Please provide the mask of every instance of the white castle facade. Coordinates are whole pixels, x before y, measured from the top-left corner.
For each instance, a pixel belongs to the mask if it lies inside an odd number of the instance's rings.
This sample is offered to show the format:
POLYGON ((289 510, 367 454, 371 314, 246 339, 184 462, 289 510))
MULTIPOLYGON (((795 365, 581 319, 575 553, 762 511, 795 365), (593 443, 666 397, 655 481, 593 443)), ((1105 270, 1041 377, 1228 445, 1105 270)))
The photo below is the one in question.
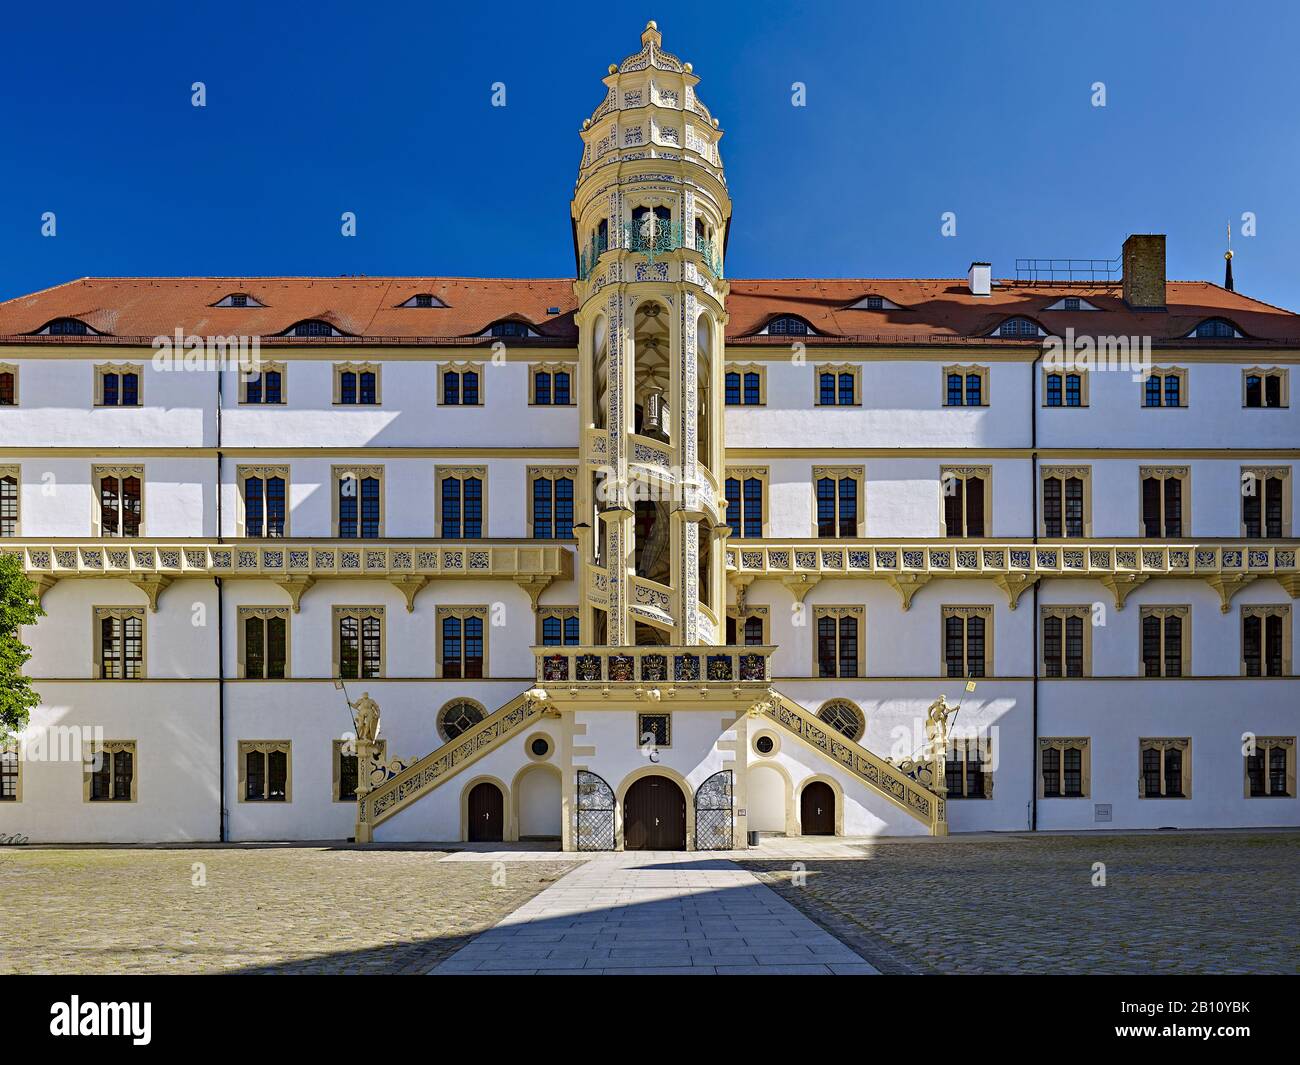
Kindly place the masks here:
POLYGON ((0 766, 0 832, 42 841, 320 840, 426 841, 556 839, 569 849, 741 847, 750 833, 889 835, 984 831, 1296 825, 1300 686, 1293 669, 1297 591, 1294 483, 1300 427, 1288 388, 1300 347, 1297 316, 1211 283, 1166 281, 1163 237, 1129 237, 1120 279, 999 281, 979 262, 960 280, 731 280, 724 264, 731 213, 716 121, 694 93, 698 80, 649 26, 638 53, 609 71, 604 100, 588 121, 572 206, 577 279, 303 278, 84 279, 0 304, 0 551, 15 552, 40 590, 46 617, 22 632, 41 706, 0 766), (257 368, 194 366, 154 339, 256 336, 257 368))

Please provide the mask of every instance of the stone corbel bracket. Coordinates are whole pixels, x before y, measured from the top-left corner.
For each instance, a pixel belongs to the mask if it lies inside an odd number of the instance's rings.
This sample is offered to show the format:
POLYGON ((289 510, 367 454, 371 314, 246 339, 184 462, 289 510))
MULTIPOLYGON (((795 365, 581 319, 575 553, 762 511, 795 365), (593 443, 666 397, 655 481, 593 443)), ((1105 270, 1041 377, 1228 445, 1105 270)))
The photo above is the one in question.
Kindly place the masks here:
POLYGON ((315 578, 308 576, 287 576, 275 582, 291 597, 293 613, 298 613, 300 609, 300 603, 303 593, 315 583, 315 578))
POLYGON ((1022 594, 1040 580, 1040 575, 1033 575, 1018 573, 1009 573, 996 576, 994 580, 997 586, 1002 589, 1008 598, 1009 609, 1015 610, 1022 594))
POLYGON ((1122 610, 1128 595, 1134 590, 1150 579, 1148 576, 1130 573, 1121 574, 1107 574, 1100 577, 1100 581, 1114 596, 1117 611, 1122 610))
MULTIPOLYGON (((1220 596, 1221 602, 1221 612, 1225 614, 1230 611, 1230 604, 1234 595, 1244 587, 1257 579, 1257 575, 1249 574, 1228 574, 1224 573, 1204 578, 1208 584, 1216 590, 1220 596)), ((1292 591, 1292 598, 1296 597, 1292 591)))
POLYGON ((821 579, 820 575, 800 573, 783 577, 782 582, 791 592, 799 603, 803 602, 809 590, 816 586, 821 579))
POLYGON ((138 574, 130 578, 131 583, 144 592, 149 599, 149 609, 151 613, 157 613, 158 607, 158 598, 162 591, 172 582, 172 578, 156 574, 138 574))
POLYGON ((515 583, 526 591, 529 595, 533 611, 537 611, 540 595, 552 582, 552 577, 543 575, 519 575, 514 578, 515 583))
POLYGON ((429 578, 422 576, 394 576, 389 578, 391 584, 403 593, 406 601, 406 608, 408 613, 413 613, 415 597, 429 582, 429 578))
POLYGON ((914 596, 918 590, 926 585, 932 578, 926 574, 902 573, 886 575, 886 579, 890 585, 900 595, 903 611, 909 610, 914 596))

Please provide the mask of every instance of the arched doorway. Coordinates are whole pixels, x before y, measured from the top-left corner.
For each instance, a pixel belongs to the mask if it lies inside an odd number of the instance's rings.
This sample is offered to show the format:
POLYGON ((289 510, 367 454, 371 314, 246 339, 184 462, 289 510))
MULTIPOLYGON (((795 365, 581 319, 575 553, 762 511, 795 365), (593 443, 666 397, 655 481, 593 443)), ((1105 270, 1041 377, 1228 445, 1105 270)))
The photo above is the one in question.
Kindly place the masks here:
POLYGON ((627 790, 623 802, 624 847, 628 850, 686 850, 686 799, 681 789, 669 778, 659 775, 649 775, 634 781, 627 790))
POLYGON ((484 781, 474 786, 469 793, 467 801, 468 842, 501 842, 504 837, 504 806, 502 791, 494 784, 484 781))
POLYGON ((802 835, 835 835, 835 795, 831 786, 822 781, 813 781, 803 789, 801 797, 801 823, 802 835))
POLYGON ((558 770, 549 765, 536 765, 522 771, 516 778, 512 788, 517 807, 518 836, 520 840, 560 840, 562 833, 562 779, 558 770))

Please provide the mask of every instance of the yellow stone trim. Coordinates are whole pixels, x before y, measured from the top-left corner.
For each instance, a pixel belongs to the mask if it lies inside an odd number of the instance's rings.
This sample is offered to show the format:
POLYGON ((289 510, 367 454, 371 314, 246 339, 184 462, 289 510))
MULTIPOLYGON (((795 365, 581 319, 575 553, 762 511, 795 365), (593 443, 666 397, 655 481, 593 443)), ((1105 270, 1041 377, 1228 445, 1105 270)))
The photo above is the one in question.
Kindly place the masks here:
POLYGON ((1138 405, 1145 410, 1172 409, 1183 409, 1189 407, 1189 375, 1185 366, 1153 366, 1147 374, 1138 383, 1138 405), (1147 406, 1145 401, 1147 380, 1154 375, 1160 378, 1160 389, 1161 403, 1159 407, 1147 406), (1179 379, 1179 403, 1177 407, 1171 408, 1164 403, 1166 386, 1165 378, 1173 376, 1179 379))
POLYGON ((814 366, 813 383, 813 408, 837 406, 862 406, 861 364, 851 363, 819 363, 814 366), (821 375, 828 373, 834 375, 836 402, 832 404, 823 404, 819 401, 821 396, 820 383, 821 375), (851 374, 853 379, 853 404, 838 403, 839 393, 839 376, 843 373, 851 374))
POLYGON ((337 464, 331 466, 331 528, 336 539, 343 543, 356 543, 361 544, 384 536, 386 525, 386 481, 385 466, 381 464, 337 464), (379 529, 378 538, 366 538, 360 537, 344 539, 340 537, 340 495, 342 483, 345 478, 354 478, 356 482, 357 526, 360 534, 362 522, 362 504, 361 481, 372 478, 378 479, 379 529))
POLYGON ((1164 677, 1168 668, 1165 652, 1165 620, 1176 617, 1181 620, 1180 635, 1180 676, 1192 676, 1191 651, 1192 647, 1191 634, 1192 611, 1189 605, 1178 605, 1143 605, 1140 609, 1138 636, 1139 644, 1138 677, 1146 677, 1145 662, 1142 653, 1143 624, 1147 618, 1151 617, 1160 619, 1160 677, 1164 677))
MULTIPOLYGON (((103 802, 109 804, 126 802, 135 803, 138 798, 139 764, 138 745, 136 740, 105 740, 97 742, 92 742, 87 753, 92 757, 83 763, 83 802, 103 802), (92 800, 91 795, 91 788, 94 765, 101 754, 115 754, 121 752, 131 753, 131 766, 132 770, 129 799, 118 799, 114 797, 107 800, 92 800)), ((115 791, 115 781, 111 763, 109 764, 110 792, 115 791)))
MULTIPOLYGON (((491 613, 488 605, 445 605, 436 607, 435 621, 436 667, 438 677, 444 677, 443 636, 443 621, 448 618, 457 618, 463 620, 477 618, 483 622, 482 642, 483 646, 482 679, 491 677, 489 661, 491 618, 491 613)), ((464 678, 465 645, 466 641, 462 625, 461 646, 461 657, 462 675, 461 680, 478 678, 464 678)))
MULTIPOLYGON (((529 378, 528 405, 532 407, 557 407, 576 406, 578 401, 579 377, 579 368, 577 362, 558 362, 547 361, 529 365, 529 378), (569 395, 569 404, 559 404, 554 402, 555 387, 554 380, 555 373, 568 373, 570 378, 569 395), (541 404, 537 403, 536 378, 538 373, 550 373, 552 402, 541 404)), ((480 396, 482 395, 481 374, 480 376, 480 396)), ((438 383, 441 389, 441 377, 438 383)))
POLYGON ((1038 743, 1037 772, 1037 794, 1039 799, 1065 798, 1070 799, 1087 799, 1091 797, 1091 748, 1090 737, 1040 737, 1038 743), (1066 749, 1078 749, 1081 755, 1081 782, 1079 795, 1066 795, 1064 782, 1065 772, 1064 760, 1066 749), (1060 755, 1058 778, 1059 791, 1054 794, 1046 794, 1043 770, 1043 752, 1050 749, 1058 751, 1060 755))
POLYGON ((269 754, 274 753, 284 753, 286 758, 285 792, 284 805, 292 802, 293 775, 292 754, 292 744, 290 740, 239 740, 237 744, 237 799, 239 803, 280 801, 266 799, 264 794, 263 800, 251 800, 247 798, 247 753, 261 753, 267 761, 264 777, 264 788, 269 787, 270 776, 269 767, 269 754))
MULTIPOLYGON (((1289 407, 1289 370, 1281 367, 1264 367, 1257 365, 1247 368, 1243 368, 1241 375, 1241 401, 1243 409, 1285 409, 1289 407), (1279 392, 1280 396, 1280 407, 1266 407, 1262 405, 1258 407, 1247 407, 1247 380, 1248 376, 1257 376, 1261 378, 1261 392, 1264 388, 1264 379, 1275 377, 1280 380, 1279 392)), ((5 368, 0 365, 0 372, 5 368)))
POLYGON ((375 402, 371 404, 347 404, 348 407, 382 407, 382 363, 375 361, 349 361, 347 362, 334 362, 332 377, 333 382, 332 403, 337 406, 343 406, 342 399, 341 379, 344 372, 352 372, 358 375, 356 385, 358 401, 361 387, 360 376, 363 372, 372 372, 375 376, 375 402))
POLYGON ((1040 408, 1048 410, 1056 410, 1087 409, 1090 404, 1090 374, 1088 370, 1068 366, 1053 368, 1045 366, 1041 369, 1040 386, 1040 408), (1048 378, 1053 375, 1061 376, 1061 404, 1057 406, 1050 406, 1047 401, 1048 395, 1048 378), (1067 397, 1066 379, 1070 376, 1078 376, 1080 380, 1080 403, 1076 406, 1069 406, 1066 401, 1067 397))
POLYGON ((384 606, 360 606, 334 605, 331 612, 331 677, 341 677, 341 643, 340 622, 347 617, 358 621, 358 676, 342 679, 379 679, 386 676, 387 633, 386 628, 386 612, 384 606), (364 640, 360 625, 361 621, 368 619, 378 619, 380 651, 378 673, 371 677, 362 676, 362 667, 364 640))
POLYGON ((148 674, 147 660, 148 650, 148 623, 145 606, 94 606, 91 611, 93 659, 93 678, 100 680, 130 681, 146 678, 148 674), (120 644, 122 676, 115 678, 103 677, 104 652, 101 622, 108 618, 116 619, 122 622, 120 644), (141 623, 141 653, 139 678, 126 678, 125 673, 125 620, 136 617, 141 623))
POLYGON ((976 604, 972 605, 942 605, 940 613, 940 676, 948 675, 947 658, 946 624, 949 618, 959 618, 963 620, 962 631, 963 642, 962 661, 962 678, 971 676, 971 653, 969 647, 969 626, 965 622, 976 616, 984 619, 984 643, 983 672, 977 676, 996 676, 994 648, 994 609, 991 605, 976 604))
POLYGON ((1190 737, 1145 737, 1138 740, 1138 793, 1140 799, 1172 798, 1181 800, 1192 798, 1192 754, 1190 737), (1148 796, 1146 793, 1142 759, 1146 749, 1155 749, 1161 753, 1160 781, 1160 796, 1148 796), (1166 786, 1164 759, 1166 753, 1171 750, 1181 751, 1181 795, 1171 796, 1165 794, 1166 786))
POLYGON ((1255 751, 1264 755, 1263 775, 1264 779, 1264 796, 1252 795, 1250 785, 1249 754, 1242 754, 1244 797, 1248 799, 1257 799, 1274 797, 1271 788, 1271 775, 1268 757, 1264 752, 1272 748, 1282 747, 1286 753, 1285 786, 1284 796, 1294 798, 1297 794, 1296 753, 1296 736, 1254 736, 1255 751))
POLYGON ((1092 650, 1093 608, 1091 604, 1071 605, 1052 604, 1040 606, 1040 646, 1045 656, 1045 623, 1048 618, 1059 618, 1062 622, 1060 674, 1054 677, 1048 675, 1046 671, 1046 658, 1038 664, 1041 678, 1053 680, 1076 679, 1067 677, 1066 666, 1066 650, 1067 642, 1065 620, 1076 618, 1083 620, 1082 657, 1082 678, 1089 678, 1092 673, 1092 650))
MULTIPOLYGON (((137 402, 131 409, 144 406, 144 378, 143 365, 139 363, 102 363, 94 366, 93 398, 94 406, 99 407, 105 406, 104 400, 103 379, 106 374, 115 372, 119 377, 119 401, 121 397, 121 374, 134 373, 137 378, 137 402)), ((120 402, 115 406, 124 406, 120 402)))
POLYGON ((945 409, 954 409, 971 405, 966 403, 966 378, 974 374, 980 378, 980 388, 981 402, 976 409, 990 406, 991 400, 988 366, 976 364, 951 364, 942 366, 941 383, 942 387, 940 392, 942 405, 945 409), (948 377, 958 373, 962 378, 962 405, 952 405, 948 404, 948 377))
MULTIPOLYGON (((247 535, 247 516, 246 481, 250 478, 260 478, 264 482, 270 478, 281 478, 284 482, 284 529, 282 539, 291 536, 291 527, 290 464, 277 464, 275 465, 236 465, 237 505, 236 513, 236 535, 242 537, 247 535)), ((263 495, 263 530, 269 529, 266 506, 267 499, 264 486, 263 495)))
POLYGON ((292 679, 291 658, 292 638, 291 615, 294 608, 282 606, 259 606, 249 605, 237 607, 236 622, 237 626, 238 674, 241 679, 268 680, 292 679), (246 620, 256 618, 267 622, 274 618, 282 618, 285 623, 285 651, 284 678, 249 678, 247 671, 247 653, 246 620))
POLYGON ((1282 676, 1288 677, 1293 675, 1293 658, 1292 654, 1293 636, 1293 628, 1290 604, 1252 604, 1240 606, 1240 618, 1241 676, 1247 676, 1244 653, 1245 643, 1245 623, 1248 618, 1261 618, 1261 676, 1268 676, 1267 667, 1263 660, 1267 657, 1266 634, 1266 622, 1268 618, 1275 617, 1281 619, 1282 649, 1282 676))
MULTIPOLYGON (((242 406, 247 405, 255 408, 265 406, 287 406, 289 376, 284 362, 277 360, 261 360, 255 370, 240 371, 238 375, 238 404, 242 406), (280 400, 278 404, 269 403, 264 399, 258 403, 250 404, 247 397, 249 383, 267 372, 278 372, 280 376, 280 400)), ((336 403, 338 390, 336 385, 336 403)), ((265 395, 265 387, 262 394, 265 395)))
MULTIPOLYGON (((482 361, 454 361, 439 363, 438 368, 436 406, 473 407, 481 407, 486 405, 486 383, 482 361), (478 399, 477 403, 469 404, 460 399, 454 404, 443 403, 445 376, 450 373, 460 375, 470 372, 477 374, 477 389, 478 399)), ((463 397, 463 381, 458 380, 457 397, 463 397)), ((494 353, 501 350, 494 344, 494 353)), ((530 374, 530 396, 532 380, 530 374)), ((575 380, 571 385, 577 385, 575 380)))
POLYGON ((1066 512, 1065 485, 1067 480, 1078 478, 1082 483, 1082 505, 1083 539, 1092 538, 1093 521, 1092 494, 1092 467, 1088 465, 1045 465, 1040 468, 1040 494, 1039 537, 1046 537, 1046 505, 1045 484, 1050 479, 1057 479, 1061 481, 1062 539, 1079 539, 1066 536, 1066 512))
POLYGON ((811 536, 818 539, 857 539, 865 535, 865 466, 825 465, 813 465, 811 477, 812 509, 812 523, 811 536), (852 479, 856 486, 856 498, 855 502, 857 518, 855 529, 850 537, 823 538, 819 536, 818 508, 818 482, 826 477, 836 481, 835 515, 838 529, 839 505, 839 481, 843 479, 852 479))

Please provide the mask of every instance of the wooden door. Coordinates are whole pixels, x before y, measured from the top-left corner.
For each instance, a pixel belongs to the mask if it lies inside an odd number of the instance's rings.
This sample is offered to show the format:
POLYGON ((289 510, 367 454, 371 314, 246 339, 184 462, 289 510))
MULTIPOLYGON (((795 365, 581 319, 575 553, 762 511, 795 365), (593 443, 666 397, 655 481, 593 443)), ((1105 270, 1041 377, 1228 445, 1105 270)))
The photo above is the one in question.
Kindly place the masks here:
POLYGON ((804 788, 801 798, 801 822, 803 835, 835 835, 835 796, 832 788, 824 782, 814 781, 804 788))
POLYGON ((468 798, 468 838, 470 842, 501 842, 503 838, 503 797, 501 792, 493 783, 481 782, 472 789, 468 798))
POLYGON ((624 848, 630 850, 684 850, 686 846, 686 801, 681 789, 672 781, 665 777, 649 776, 633 782, 624 799, 624 848))

